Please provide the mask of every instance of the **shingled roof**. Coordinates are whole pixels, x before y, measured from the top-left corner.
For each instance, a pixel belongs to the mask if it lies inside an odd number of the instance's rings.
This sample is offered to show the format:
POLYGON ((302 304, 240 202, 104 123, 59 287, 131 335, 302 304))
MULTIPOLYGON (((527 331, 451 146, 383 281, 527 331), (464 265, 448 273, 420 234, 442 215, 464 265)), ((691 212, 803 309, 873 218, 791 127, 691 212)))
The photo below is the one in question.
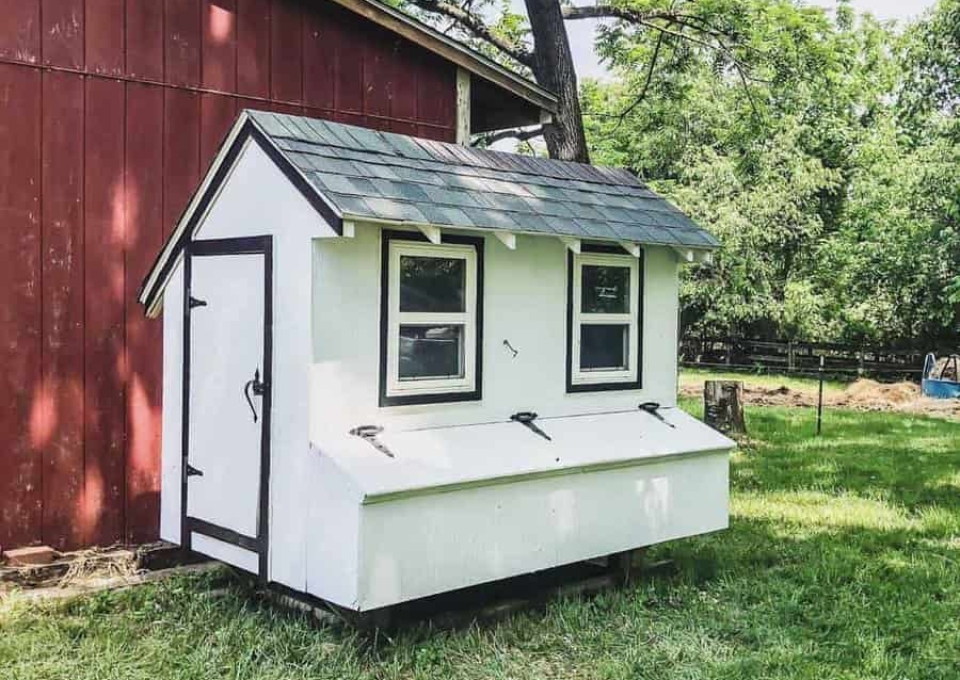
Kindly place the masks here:
POLYGON ((484 230, 628 243, 670 246, 682 251, 686 261, 695 261, 694 252, 714 250, 719 241, 625 170, 478 149, 296 116, 247 110, 240 115, 142 284, 138 297, 149 315, 156 315, 163 287, 219 186, 224 182, 247 139, 254 138, 302 194, 337 233, 344 233, 345 222, 376 222, 382 224, 484 230))
POLYGON ((292 115, 250 111, 246 112, 279 152, 307 179, 309 184, 333 209, 338 219, 383 221, 457 228, 484 229, 706 249, 717 248, 719 241, 625 170, 478 149, 292 115))

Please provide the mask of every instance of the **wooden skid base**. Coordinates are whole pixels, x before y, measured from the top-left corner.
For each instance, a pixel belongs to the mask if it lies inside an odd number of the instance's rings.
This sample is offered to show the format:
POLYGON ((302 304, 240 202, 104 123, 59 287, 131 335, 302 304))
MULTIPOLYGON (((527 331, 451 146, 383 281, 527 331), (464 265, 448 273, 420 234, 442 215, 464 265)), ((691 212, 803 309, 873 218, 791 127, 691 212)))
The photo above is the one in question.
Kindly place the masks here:
POLYGON ((553 600, 566 597, 590 597, 607 590, 623 587, 636 582, 640 577, 669 569, 673 563, 668 560, 648 564, 643 561, 643 548, 602 558, 472 587, 366 612, 356 612, 272 585, 268 590, 269 598, 282 606, 309 613, 323 624, 346 624, 363 631, 390 630, 426 624, 442 629, 462 628, 475 622, 488 623, 499 621, 515 613, 544 606, 553 600))

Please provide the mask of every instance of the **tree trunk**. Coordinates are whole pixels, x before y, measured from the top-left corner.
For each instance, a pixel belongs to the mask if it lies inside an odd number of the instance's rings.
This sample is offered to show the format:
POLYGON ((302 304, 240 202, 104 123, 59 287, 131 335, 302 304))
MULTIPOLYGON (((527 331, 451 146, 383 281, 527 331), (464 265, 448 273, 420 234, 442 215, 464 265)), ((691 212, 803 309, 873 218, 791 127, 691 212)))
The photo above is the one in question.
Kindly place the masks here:
POLYGON ((544 126, 544 136, 550 158, 589 163, 589 156, 583 127, 577 79, 566 29, 559 0, 525 0, 534 42, 534 74, 538 84, 558 95, 558 110, 551 123, 544 126))
POLYGON ((746 434, 746 428, 743 401, 743 383, 739 381, 710 380, 704 382, 704 422, 724 434, 746 434))

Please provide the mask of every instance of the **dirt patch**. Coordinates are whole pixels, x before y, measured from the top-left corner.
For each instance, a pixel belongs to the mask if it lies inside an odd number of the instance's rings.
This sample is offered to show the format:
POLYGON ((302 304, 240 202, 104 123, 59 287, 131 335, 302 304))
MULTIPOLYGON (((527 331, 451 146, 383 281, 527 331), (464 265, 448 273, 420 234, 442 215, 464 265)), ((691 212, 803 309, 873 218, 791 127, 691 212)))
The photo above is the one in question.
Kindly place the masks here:
POLYGON ((182 554, 178 547, 163 543, 153 543, 134 547, 116 546, 105 548, 92 548, 59 554, 51 563, 38 565, 16 566, 0 564, 0 599, 6 593, 16 590, 84 588, 101 583, 132 578, 145 573, 182 563, 182 554))
MULTIPOLYGON (((925 397, 921 394, 919 386, 908 382, 886 384, 867 379, 859 379, 840 392, 830 392, 824 395, 824 406, 876 411, 890 411, 921 414, 960 419, 960 399, 944 400, 925 397)), ((745 380, 744 395, 746 403, 752 405, 806 407, 815 407, 817 403, 817 389, 814 385, 807 389, 792 389, 786 386, 771 388, 752 386, 745 380)), ((698 398, 702 396, 702 385, 684 385, 681 389, 681 395, 685 397, 698 398)))

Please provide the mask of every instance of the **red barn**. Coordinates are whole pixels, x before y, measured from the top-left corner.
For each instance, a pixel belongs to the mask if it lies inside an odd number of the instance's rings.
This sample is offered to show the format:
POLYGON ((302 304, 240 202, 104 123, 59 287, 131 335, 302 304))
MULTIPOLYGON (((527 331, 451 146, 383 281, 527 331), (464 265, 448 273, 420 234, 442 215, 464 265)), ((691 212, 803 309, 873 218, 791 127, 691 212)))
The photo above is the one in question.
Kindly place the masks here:
POLYGON ((475 132, 537 122, 556 105, 553 95, 376 0, 0 0, 0 252, 5 263, 0 272, 0 388, 8 401, 0 413, 0 545, 5 547, 42 543, 58 548, 153 540, 158 531, 161 331, 159 323, 145 318, 135 299, 140 283, 240 109, 255 108, 296 113, 446 141, 465 141, 475 132))

